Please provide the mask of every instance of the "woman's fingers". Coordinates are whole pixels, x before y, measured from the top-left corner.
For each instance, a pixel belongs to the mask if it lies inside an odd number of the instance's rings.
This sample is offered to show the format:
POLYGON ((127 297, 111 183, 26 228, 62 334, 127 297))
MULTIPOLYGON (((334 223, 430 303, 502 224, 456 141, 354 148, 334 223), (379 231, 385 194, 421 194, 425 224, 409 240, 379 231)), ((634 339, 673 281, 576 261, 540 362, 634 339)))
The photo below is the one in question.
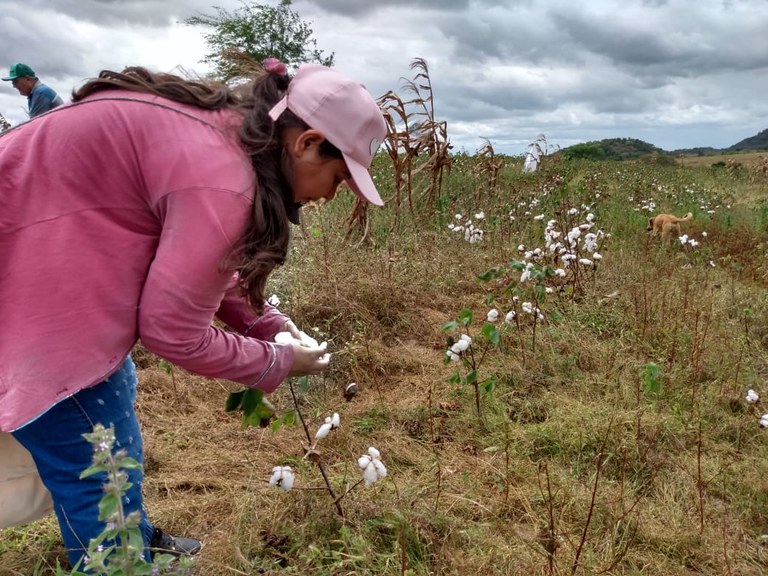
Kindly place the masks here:
POLYGON ((312 375, 320 374, 328 367, 330 360, 330 355, 326 350, 326 344, 325 342, 318 346, 314 347, 307 347, 297 342, 292 343, 294 354, 294 361, 292 369, 290 373, 291 376, 312 375))

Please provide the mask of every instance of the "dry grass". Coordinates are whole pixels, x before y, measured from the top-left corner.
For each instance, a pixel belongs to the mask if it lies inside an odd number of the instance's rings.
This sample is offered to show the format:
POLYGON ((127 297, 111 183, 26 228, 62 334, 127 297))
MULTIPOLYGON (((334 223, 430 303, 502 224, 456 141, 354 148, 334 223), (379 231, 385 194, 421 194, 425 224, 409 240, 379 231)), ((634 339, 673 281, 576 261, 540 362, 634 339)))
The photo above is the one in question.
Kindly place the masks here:
MULTIPOLYGON (((474 188, 455 193, 451 185, 474 173, 471 166, 454 170, 446 184, 451 205, 393 233, 394 217, 387 209, 372 213, 370 246, 353 248, 344 237, 345 200, 306 217, 306 235, 297 235, 290 263, 272 283, 298 324, 327 340, 336 357, 326 378, 314 378, 299 405, 312 430, 332 410, 341 413, 342 428, 319 446, 337 492, 358 481, 356 458, 372 444, 381 450, 390 478, 367 489, 359 487, 343 498, 344 519, 336 513, 316 467, 302 458, 302 428, 241 429, 237 415, 223 412, 224 400, 234 386, 175 371, 175 383, 151 355, 137 349, 141 383, 138 408, 145 432, 147 459, 146 499, 153 520, 167 530, 204 539, 198 573, 213 576, 235 574, 521 574, 760 575, 768 569, 764 535, 768 533, 768 435, 756 426, 760 410, 743 402, 748 387, 768 397, 768 311, 764 233, 755 225, 748 203, 707 216, 694 201, 656 197, 661 209, 696 211, 687 231, 703 241, 697 251, 653 244, 644 232, 644 216, 626 204, 626 166, 560 165, 550 173, 521 176, 516 168, 498 173, 498 190, 480 206, 474 204, 474 188), (565 198, 574 206, 590 202, 600 227, 613 234, 598 270, 578 298, 549 299, 534 354, 526 331, 520 341, 513 333, 503 340, 501 353, 490 355, 482 370, 499 376, 495 392, 482 396, 483 420, 477 420, 471 389, 448 382, 456 364, 443 365, 445 339, 441 326, 466 307, 485 317, 484 298, 497 287, 476 282, 476 275, 517 255, 517 245, 541 243, 541 224, 529 220, 536 213, 553 213, 565 198), (444 228, 456 212, 466 214, 484 209, 485 241, 472 246, 444 228), (266 486, 271 467, 284 462, 299 470, 298 488, 287 494, 266 486), (536 212, 511 224, 506 214, 523 198, 541 198, 536 212), (659 367, 658 389, 650 389, 643 375, 650 362, 659 367), (343 400, 343 385, 356 381, 361 391, 351 402, 343 400)), ((51 519, 0 535, 0 575, 54 574, 48 567, 63 556, 51 519)), ((640 166, 631 186, 652 192, 659 181, 673 190, 700 180, 703 189, 721 193, 722 177, 703 169, 663 169, 640 166)), ((280 413, 293 408, 286 383, 271 398, 280 413)), ((497 293, 496 307, 507 305, 497 293)))

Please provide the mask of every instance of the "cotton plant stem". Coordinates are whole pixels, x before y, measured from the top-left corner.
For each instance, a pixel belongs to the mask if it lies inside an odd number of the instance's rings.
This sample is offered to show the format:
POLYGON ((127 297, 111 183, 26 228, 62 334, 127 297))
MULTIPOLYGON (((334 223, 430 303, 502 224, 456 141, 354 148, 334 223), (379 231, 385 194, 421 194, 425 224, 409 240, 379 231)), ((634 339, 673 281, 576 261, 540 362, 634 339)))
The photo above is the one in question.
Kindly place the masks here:
MULTIPOLYGON (((324 480, 326 487, 334 502, 337 512, 342 519, 346 519, 344 513, 338 498, 329 479, 322 461, 318 458, 313 458, 312 460, 318 467, 324 480)), ((293 381, 289 379, 289 388, 291 393, 295 408, 305 432, 309 445, 314 447, 310 433, 299 406, 298 400, 293 385, 293 381)))

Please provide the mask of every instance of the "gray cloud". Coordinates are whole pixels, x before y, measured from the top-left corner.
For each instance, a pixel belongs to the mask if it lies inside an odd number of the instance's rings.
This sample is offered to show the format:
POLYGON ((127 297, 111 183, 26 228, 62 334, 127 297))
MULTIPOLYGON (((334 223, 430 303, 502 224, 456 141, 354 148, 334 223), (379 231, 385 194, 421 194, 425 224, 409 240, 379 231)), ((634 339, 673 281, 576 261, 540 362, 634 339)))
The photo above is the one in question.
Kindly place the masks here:
MULTIPOLYGON (((520 153, 539 132, 561 145, 605 137, 639 137, 665 149, 699 146, 725 147, 768 127, 768 36, 768 13, 763 0, 702 1, 674 0, 627 0, 621 3, 597 0, 579 4, 566 0, 513 1, 495 0, 294 0, 293 7, 312 27, 320 49, 336 53, 336 67, 363 82, 375 97, 389 90, 402 91, 400 77, 413 77, 408 64, 417 56, 427 59, 439 118, 446 120, 456 148, 481 146, 480 136, 489 137, 510 153, 520 153)), ((237 0, 0 0, 0 68, 18 60, 32 64, 42 79, 64 94, 101 69, 137 63, 171 71, 176 65, 193 72, 204 72, 202 31, 178 23, 195 14, 214 13, 213 4, 232 11, 242 4, 237 0)), ((0 83, 0 111, 18 123, 25 103, 7 83, 0 83)), ((276 6, 278 0, 256 0, 276 6)))

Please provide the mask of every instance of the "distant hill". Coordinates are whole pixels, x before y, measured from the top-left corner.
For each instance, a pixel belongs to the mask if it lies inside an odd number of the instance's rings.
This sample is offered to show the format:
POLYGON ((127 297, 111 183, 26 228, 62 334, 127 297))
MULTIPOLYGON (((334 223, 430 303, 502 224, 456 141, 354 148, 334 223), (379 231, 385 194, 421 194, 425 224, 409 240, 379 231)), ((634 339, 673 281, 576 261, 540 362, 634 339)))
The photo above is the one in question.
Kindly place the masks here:
POLYGON ((651 159, 664 161, 681 155, 690 156, 706 156, 726 154, 732 152, 757 151, 768 150, 768 128, 727 148, 721 149, 709 147, 701 147, 666 151, 642 140, 631 138, 615 138, 578 144, 562 149, 561 152, 565 158, 572 158, 625 160, 651 159))
POLYGON ((651 144, 638 139, 630 138, 614 138, 577 144, 560 150, 565 158, 603 159, 612 160, 634 160, 648 158, 657 158, 672 157, 669 153, 651 144))
POLYGON ((767 129, 760 132, 756 135, 742 140, 726 149, 726 150, 731 151, 762 150, 768 150, 768 129, 767 129))

